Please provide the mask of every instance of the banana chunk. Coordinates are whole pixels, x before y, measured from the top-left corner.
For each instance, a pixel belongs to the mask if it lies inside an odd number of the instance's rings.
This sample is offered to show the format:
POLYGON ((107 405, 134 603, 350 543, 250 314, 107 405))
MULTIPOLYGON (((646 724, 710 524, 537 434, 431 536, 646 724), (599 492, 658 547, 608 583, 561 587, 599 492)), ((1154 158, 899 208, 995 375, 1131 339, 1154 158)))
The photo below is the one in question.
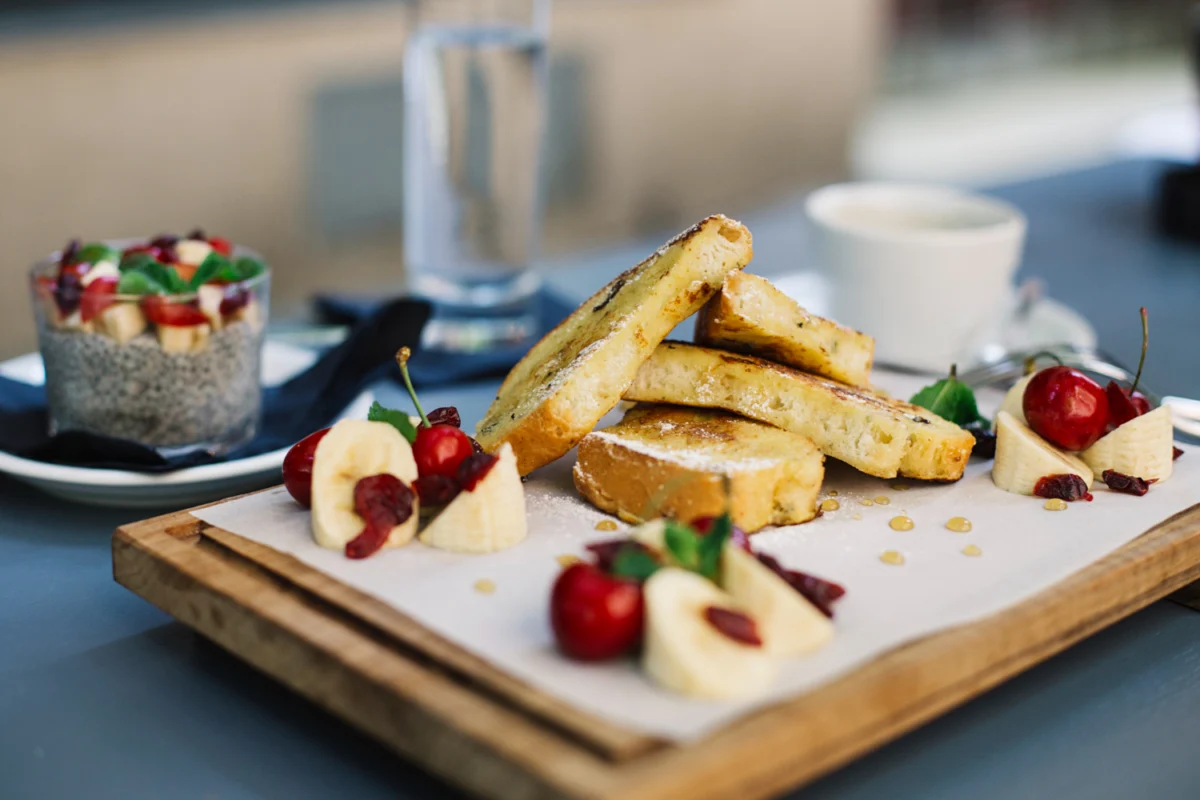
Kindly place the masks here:
POLYGON ((835 630, 832 622, 796 590, 752 554, 733 543, 728 543, 723 552, 720 583, 726 592, 757 621, 766 649, 774 655, 789 656, 811 653, 821 648, 832 639, 835 630))
POLYGON ((644 587, 646 615, 643 667, 649 676, 663 687, 691 696, 716 699, 727 699, 754 696, 767 690, 775 679, 777 663, 764 647, 745 644, 724 635, 705 619, 705 610, 710 607, 740 610, 733 598, 699 575, 681 569, 669 567, 658 571, 648 579, 644 587))
MULTIPOLYGON (((1014 419, 1024 424, 1028 424, 1023 411, 1023 396, 1028 385, 1035 373, 1023 377, 1009 389, 1004 398, 999 410, 1011 414, 1014 419)), ((993 420, 993 429, 997 428, 998 422, 993 420)))
POLYGON ((207 346, 211 329, 208 323, 180 326, 172 325, 157 325, 157 334, 160 345, 163 351, 169 353, 188 353, 202 350, 207 346))
POLYGON ((996 486, 1006 491, 1026 495, 1033 495, 1036 484, 1043 477, 1059 474, 1075 474, 1082 478, 1090 491, 1093 481, 1093 472, 1081 459, 1055 448, 1008 412, 1002 410, 996 417, 996 450, 992 473, 992 480, 996 486))
MULTIPOLYGON (((355 419, 337 422, 320 441, 314 454, 312 477, 311 527, 314 538, 319 546, 344 551, 346 544, 363 532, 365 522, 355 509, 354 496, 355 486, 360 479, 379 474, 391 474, 410 485, 417 478, 417 469, 410 445, 397 429, 386 423, 355 419)), ((408 543, 416 533, 419 514, 415 499, 413 512, 407 521, 393 528, 384 547, 397 547, 408 543)))
POLYGON ((473 490, 460 492, 450 503, 420 534, 420 540, 423 544, 451 551, 467 553, 489 553, 515 546, 526 538, 527 530, 524 493, 512 447, 504 442, 496 453, 498 460, 473 490))
POLYGON ((128 342, 142 333, 147 328, 147 322, 142 310, 133 302, 120 302, 105 308, 95 319, 95 326, 97 331, 123 344, 128 342))
POLYGON ((1128 421, 1107 434, 1081 453, 1082 460, 1097 474, 1110 469, 1123 474, 1148 480, 1165 481, 1171 476, 1173 468, 1173 426, 1169 407, 1160 407, 1128 421))

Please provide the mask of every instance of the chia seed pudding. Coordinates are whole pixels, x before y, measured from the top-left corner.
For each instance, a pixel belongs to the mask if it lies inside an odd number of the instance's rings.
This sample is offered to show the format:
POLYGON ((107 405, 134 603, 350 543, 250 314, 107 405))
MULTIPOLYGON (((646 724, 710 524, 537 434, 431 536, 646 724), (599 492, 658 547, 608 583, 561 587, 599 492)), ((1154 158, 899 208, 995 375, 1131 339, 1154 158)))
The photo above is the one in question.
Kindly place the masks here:
POLYGON ((219 454, 254 438, 261 415, 260 361, 266 317, 269 271, 256 257, 237 251, 225 240, 196 231, 186 237, 163 236, 129 243, 94 243, 81 247, 75 242, 34 268, 32 285, 40 348, 44 363, 51 434, 80 430, 133 441, 173 454, 202 449, 219 454))

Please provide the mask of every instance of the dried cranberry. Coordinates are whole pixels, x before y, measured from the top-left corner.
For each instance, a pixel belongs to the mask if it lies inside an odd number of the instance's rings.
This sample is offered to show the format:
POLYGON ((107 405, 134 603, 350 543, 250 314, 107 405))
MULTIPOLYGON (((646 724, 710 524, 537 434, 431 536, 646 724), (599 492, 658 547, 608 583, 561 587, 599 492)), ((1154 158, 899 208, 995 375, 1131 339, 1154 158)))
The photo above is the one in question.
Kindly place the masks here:
POLYGON ((1110 469, 1103 471, 1101 478, 1111 490, 1138 496, 1144 496, 1149 490, 1149 485, 1154 481, 1148 481, 1138 477, 1126 475, 1110 469))
POLYGON ((590 544, 585 547, 595 557, 597 567, 607 573, 611 572, 617 556, 622 550, 629 548, 640 551, 654 558, 654 553, 646 546, 640 542, 628 539, 614 539, 590 544))
POLYGON ((457 496, 461 488, 456 480, 440 475, 425 475, 417 478, 414 482, 413 486, 423 506, 445 505, 457 496))
POLYGON ((355 484, 354 497, 355 511, 366 521, 363 531, 346 545, 345 553, 348 558, 359 559, 372 555, 384 545, 392 529, 408 520, 412 515, 415 496, 411 488, 394 475, 384 473, 362 478, 355 484))
POLYGON ((496 456, 485 453, 473 453, 460 463, 457 471, 458 481, 466 491, 473 491, 481 480, 487 475, 498 460, 496 456))
MULTIPOLYGON (((749 537, 745 531, 736 525, 733 524, 729 540, 748 552, 752 552, 752 549, 749 537)), ((689 525, 701 535, 707 535, 711 529, 713 524, 717 518, 713 516, 704 516, 691 521, 689 525)))
POLYGON ((62 270, 58 279, 55 291, 55 301, 59 310, 64 316, 72 313, 79 307, 83 290, 81 277, 77 271, 71 270, 62 270))
POLYGON ((469 438, 473 453, 480 454, 484 453, 482 446, 478 441, 471 437, 467 437, 469 438))
POLYGON ((1173 460, 1176 460, 1182 456, 1184 452, 1181 448, 1177 447, 1173 447, 1173 460))
POLYGON ((763 643, 758 633, 755 621, 744 613, 731 609, 714 606, 707 606, 704 611, 704 619, 718 631, 727 637, 742 644, 757 647, 761 647, 763 643))
POLYGON ((987 424, 981 421, 977 421, 964 426, 964 429, 971 433, 975 440, 971 455, 989 460, 995 458, 996 436, 987 424))
POLYGON ((440 424, 449 425, 455 428, 461 428, 461 419, 457 408, 452 406, 436 408, 428 413, 427 417, 431 425, 435 425, 440 424))
POLYGON ((845 595, 846 591, 841 585, 803 572, 785 569, 772 555, 758 554, 757 559, 782 578, 827 617, 833 618, 833 603, 845 595))
POLYGON ((74 263, 78 256, 79 251, 81 247, 81 242, 77 237, 70 240, 60 253, 59 264, 60 266, 74 263))
POLYGON ((1077 475, 1071 474, 1058 474, 1041 477, 1035 485, 1033 493, 1039 497, 1064 500, 1070 502, 1081 500, 1090 501, 1094 498, 1088 491, 1087 486, 1083 479, 1077 475))

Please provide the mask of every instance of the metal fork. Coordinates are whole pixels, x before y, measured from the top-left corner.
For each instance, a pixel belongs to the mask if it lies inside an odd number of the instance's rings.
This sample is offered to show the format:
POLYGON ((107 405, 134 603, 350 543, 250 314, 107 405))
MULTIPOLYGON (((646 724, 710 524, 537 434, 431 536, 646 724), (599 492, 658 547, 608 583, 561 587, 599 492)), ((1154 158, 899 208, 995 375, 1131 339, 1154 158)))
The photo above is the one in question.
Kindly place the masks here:
MULTIPOLYGON (((1056 356, 1066 365, 1114 380, 1129 382, 1133 380, 1134 372, 1121 365, 1117 360, 1099 350, 1068 345, 1055 345, 1034 351, 1012 352, 999 359, 958 374, 959 379, 973 388, 987 387, 1013 383, 1023 375, 1026 360, 1035 354, 1046 353, 1056 356)), ((1176 430, 1189 436, 1200 438, 1200 400, 1171 396, 1160 397, 1140 383, 1139 388, 1151 402, 1166 405, 1171 409, 1172 421, 1176 430)))

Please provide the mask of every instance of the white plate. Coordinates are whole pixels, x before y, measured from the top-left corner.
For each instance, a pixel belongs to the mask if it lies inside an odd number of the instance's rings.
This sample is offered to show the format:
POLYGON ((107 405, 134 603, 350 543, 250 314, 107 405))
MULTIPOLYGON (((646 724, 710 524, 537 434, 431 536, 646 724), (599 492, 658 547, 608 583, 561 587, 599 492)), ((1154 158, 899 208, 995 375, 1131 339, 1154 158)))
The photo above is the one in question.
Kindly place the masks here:
MULTIPOLYGON (((98 469, 51 464, 22 458, 0 451, 0 472, 54 495, 73 502, 111 507, 164 509, 186 507, 267 486, 279 482, 281 465, 287 448, 243 459, 188 468, 166 473, 147 473, 110 469, 98 469)), ((277 385, 310 366, 316 359, 315 352, 268 339, 263 348, 263 383, 267 386, 277 385)), ((36 385, 44 381, 43 365, 39 354, 31 353, 0 363, 0 375, 36 385)), ((371 402, 370 394, 364 394, 354 401, 342 416, 365 416, 371 402)))

